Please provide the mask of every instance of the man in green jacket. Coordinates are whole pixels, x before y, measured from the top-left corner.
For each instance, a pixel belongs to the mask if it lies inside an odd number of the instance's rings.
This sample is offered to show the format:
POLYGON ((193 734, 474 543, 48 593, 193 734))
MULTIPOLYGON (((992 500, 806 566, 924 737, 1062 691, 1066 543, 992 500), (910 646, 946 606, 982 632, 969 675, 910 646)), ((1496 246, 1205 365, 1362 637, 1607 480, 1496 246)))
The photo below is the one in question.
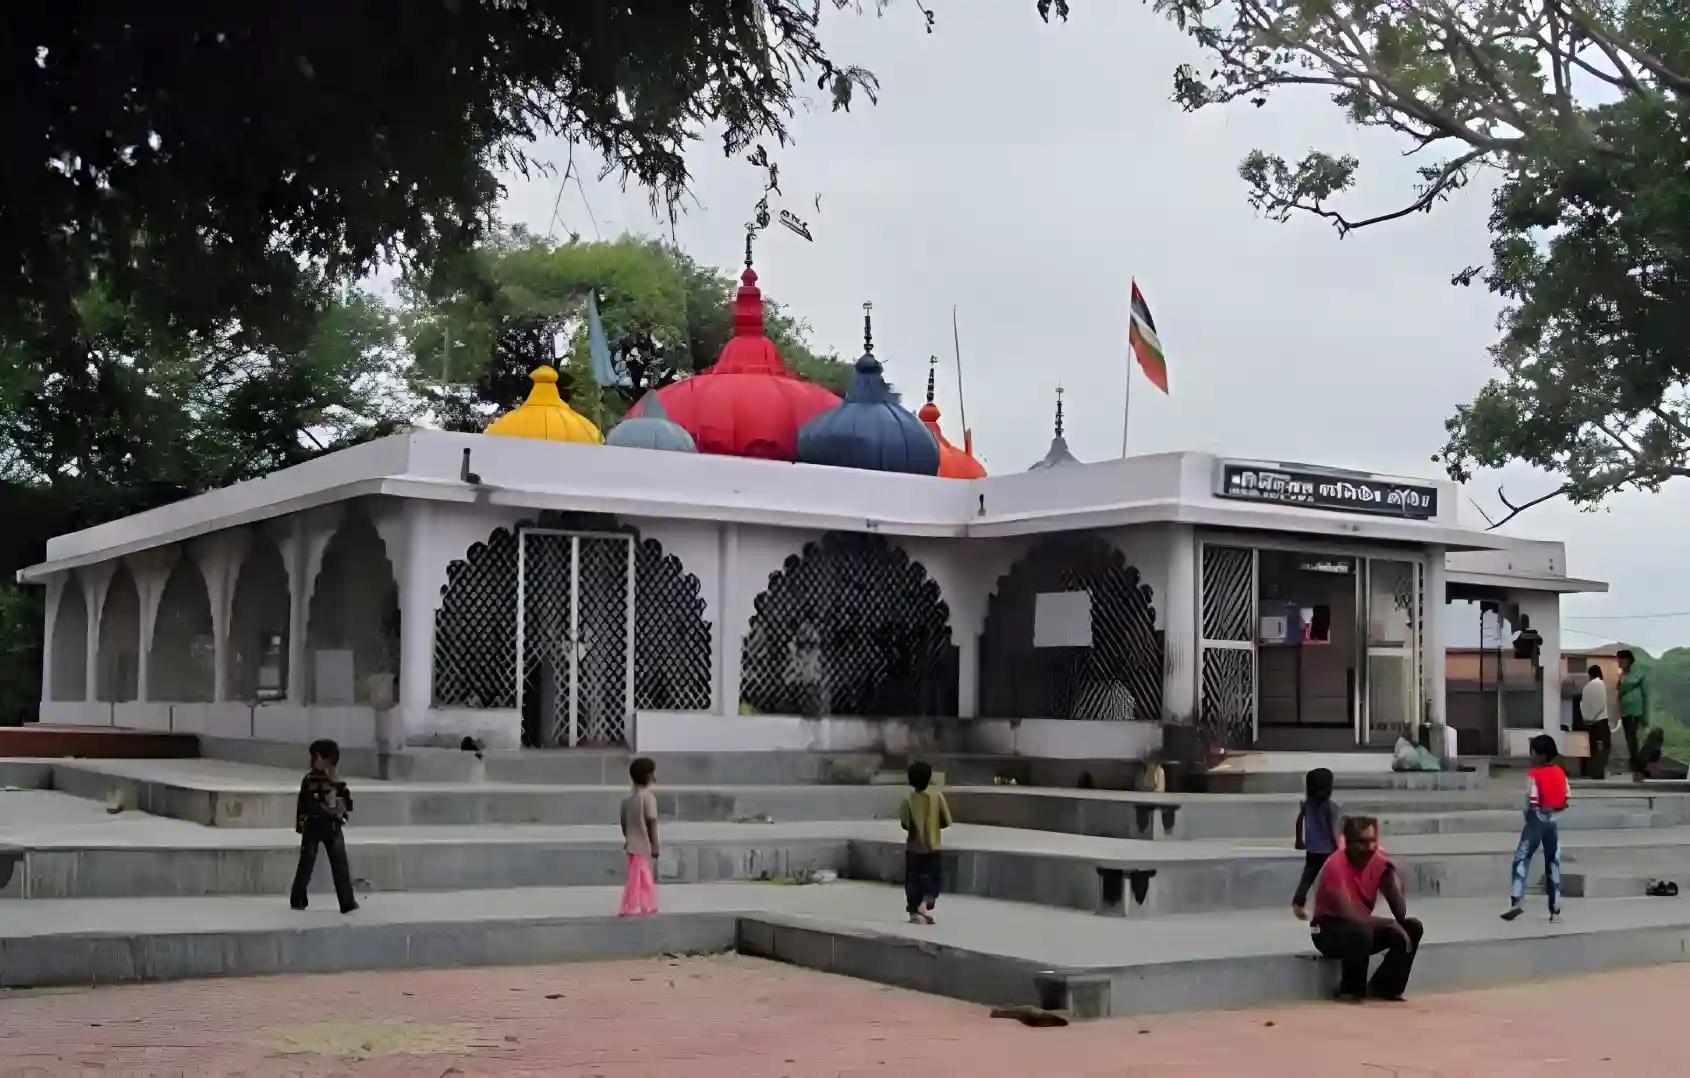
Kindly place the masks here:
POLYGON ((1630 767, 1635 781, 1642 781, 1646 776, 1646 765, 1642 740, 1642 728, 1648 724, 1647 713, 1648 689, 1645 674, 1637 665, 1634 653, 1628 649, 1622 649, 1616 654, 1621 674, 1618 685, 1618 705, 1629 756, 1630 767))

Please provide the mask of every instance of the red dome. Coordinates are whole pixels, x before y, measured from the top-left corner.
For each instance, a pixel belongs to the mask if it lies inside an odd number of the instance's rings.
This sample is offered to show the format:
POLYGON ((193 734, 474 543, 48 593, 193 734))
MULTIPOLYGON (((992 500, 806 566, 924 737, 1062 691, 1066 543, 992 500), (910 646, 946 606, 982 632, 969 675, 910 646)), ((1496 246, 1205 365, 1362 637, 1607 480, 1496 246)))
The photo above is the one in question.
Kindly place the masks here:
MULTIPOLYGON (((840 403, 840 399, 827 389, 797 377, 785 365, 773 343, 765 336, 761 297, 755 272, 747 265, 734 304, 734 335, 726 344, 715 366, 656 392, 670 420, 689 431, 702 453, 794 461, 798 429, 813 416, 840 403)), ((642 403, 629 410, 630 417, 642 414, 642 403)))
MULTIPOLYGON (((971 445, 966 449, 959 449, 948 442, 943 435, 939 425, 940 411, 930 399, 918 412, 918 417, 938 441, 940 452, 940 463, 938 475, 943 478, 966 479, 986 478, 986 469, 971 454, 971 445)), ((965 432, 965 444, 971 441, 965 432)))

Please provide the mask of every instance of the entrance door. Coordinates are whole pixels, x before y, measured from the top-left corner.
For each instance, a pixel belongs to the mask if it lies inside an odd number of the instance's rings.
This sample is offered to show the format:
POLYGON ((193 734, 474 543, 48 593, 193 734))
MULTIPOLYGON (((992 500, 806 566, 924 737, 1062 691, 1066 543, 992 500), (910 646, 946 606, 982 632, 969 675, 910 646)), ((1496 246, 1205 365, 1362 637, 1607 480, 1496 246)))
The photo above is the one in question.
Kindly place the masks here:
POLYGON ((634 551, 632 536, 524 528, 518 545, 517 706, 523 717, 525 742, 542 747, 625 744, 633 711, 634 551))
POLYGON ((1199 649, 1199 724, 1206 735, 1227 746, 1245 746, 1254 742, 1257 730, 1257 664, 1256 637, 1257 554, 1254 549, 1202 543, 1198 569, 1200 606, 1199 649))
POLYGON ((1364 709, 1365 743, 1372 746, 1391 746, 1400 736, 1414 741, 1420 709, 1419 653, 1421 566, 1417 561, 1377 558, 1368 558, 1366 589, 1367 633, 1364 709))

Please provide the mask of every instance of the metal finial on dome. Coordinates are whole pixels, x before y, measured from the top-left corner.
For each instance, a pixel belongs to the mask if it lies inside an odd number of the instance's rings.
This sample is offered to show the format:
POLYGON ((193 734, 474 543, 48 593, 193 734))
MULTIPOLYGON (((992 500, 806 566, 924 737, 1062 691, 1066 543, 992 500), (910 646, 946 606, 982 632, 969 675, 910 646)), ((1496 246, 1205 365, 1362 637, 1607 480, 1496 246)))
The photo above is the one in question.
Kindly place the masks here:
POLYGON ((935 400, 935 383, 936 365, 938 361, 936 355, 930 355, 929 366, 929 371, 927 380, 926 403, 933 404, 935 400))
POLYGON ((755 235, 755 228, 748 227, 746 235, 745 248, 744 265, 746 269, 751 269, 753 262, 753 242, 755 235))
POLYGON ((1059 439, 1063 434, 1063 413, 1062 396, 1065 389, 1059 384, 1056 388, 1056 399, 1054 433, 1059 439))
POLYGON ((864 347, 865 353, 872 353, 872 326, 871 315, 873 303, 866 300, 863 304, 864 316, 864 347))

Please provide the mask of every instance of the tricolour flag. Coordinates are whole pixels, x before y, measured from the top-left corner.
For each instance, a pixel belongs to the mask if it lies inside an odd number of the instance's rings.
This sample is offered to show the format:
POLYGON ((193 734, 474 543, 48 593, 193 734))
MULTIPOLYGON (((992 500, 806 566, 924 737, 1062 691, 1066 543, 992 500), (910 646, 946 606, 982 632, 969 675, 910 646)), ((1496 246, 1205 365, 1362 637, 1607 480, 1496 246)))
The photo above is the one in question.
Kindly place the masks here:
POLYGON ((1139 364, 1150 382, 1165 394, 1169 392, 1166 364, 1152 316, 1135 280, 1132 282, 1129 335, 1129 343, 1139 364))

